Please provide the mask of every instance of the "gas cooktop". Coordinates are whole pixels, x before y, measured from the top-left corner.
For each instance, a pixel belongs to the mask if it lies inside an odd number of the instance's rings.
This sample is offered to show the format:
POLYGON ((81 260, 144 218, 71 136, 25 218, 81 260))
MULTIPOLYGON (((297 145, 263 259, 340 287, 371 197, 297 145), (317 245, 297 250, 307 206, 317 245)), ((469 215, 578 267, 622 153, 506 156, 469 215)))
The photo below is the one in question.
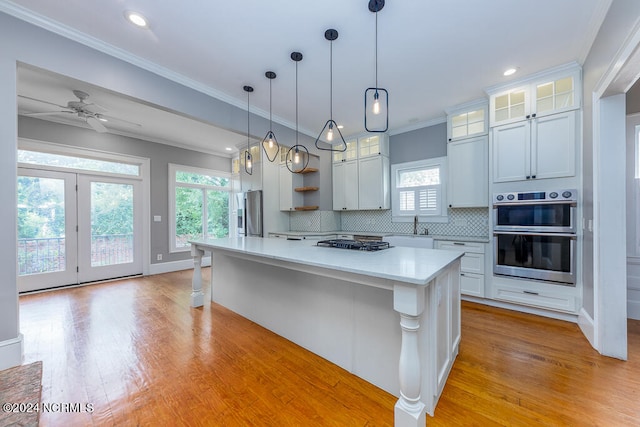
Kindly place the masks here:
POLYGON ((317 246, 322 246, 334 248, 347 249, 366 251, 376 251, 390 248, 389 242, 379 241, 360 241, 345 239, 330 239, 328 240, 322 240, 317 242, 317 246))

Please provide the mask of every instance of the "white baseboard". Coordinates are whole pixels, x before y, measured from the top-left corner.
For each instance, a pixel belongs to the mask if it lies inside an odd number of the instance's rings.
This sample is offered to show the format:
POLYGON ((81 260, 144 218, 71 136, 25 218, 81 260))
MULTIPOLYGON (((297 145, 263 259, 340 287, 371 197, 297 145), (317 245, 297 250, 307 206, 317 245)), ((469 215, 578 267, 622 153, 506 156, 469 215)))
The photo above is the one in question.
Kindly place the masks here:
MULTIPOLYGON (((166 273, 177 271, 185 270, 194 268, 194 264, 193 259, 189 259, 185 260, 168 262, 161 263, 151 264, 149 268, 149 275, 161 274, 166 273)), ((202 257, 202 266, 207 267, 211 265, 211 257, 202 257)))
POLYGON ((578 325, 585 336, 594 349, 598 350, 596 346, 595 339, 595 326, 594 321, 590 315, 582 307, 578 317, 578 325))
POLYGON ((8 368, 21 365, 23 360, 23 335, 19 334, 16 338, 4 341, 0 341, 0 370, 8 369, 8 368))
POLYGON ((578 317, 574 314, 552 311, 533 307, 494 300, 465 295, 461 295, 461 299, 463 300, 477 303, 510 310, 532 314, 555 319, 576 323, 578 322, 578 317))

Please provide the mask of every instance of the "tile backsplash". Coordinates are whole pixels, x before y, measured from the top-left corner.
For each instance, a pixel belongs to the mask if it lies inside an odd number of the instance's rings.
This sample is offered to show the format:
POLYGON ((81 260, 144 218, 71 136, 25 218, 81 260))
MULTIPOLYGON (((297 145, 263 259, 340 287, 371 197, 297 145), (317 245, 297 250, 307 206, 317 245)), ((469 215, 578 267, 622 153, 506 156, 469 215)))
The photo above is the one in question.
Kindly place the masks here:
MULTIPOLYGON (((291 212, 289 219, 290 231, 303 231, 318 232, 338 230, 347 231, 362 231, 396 233, 413 233, 413 223, 392 223, 391 209, 383 211, 351 211, 347 212, 331 211, 313 211, 291 212)), ((448 209, 449 223, 441 223, 419 222, 417 231, 421 234, 426 227, 430 235, 478 237, 487 237, 489 233, 489 208, 468 208, 466 209, 448 209)))

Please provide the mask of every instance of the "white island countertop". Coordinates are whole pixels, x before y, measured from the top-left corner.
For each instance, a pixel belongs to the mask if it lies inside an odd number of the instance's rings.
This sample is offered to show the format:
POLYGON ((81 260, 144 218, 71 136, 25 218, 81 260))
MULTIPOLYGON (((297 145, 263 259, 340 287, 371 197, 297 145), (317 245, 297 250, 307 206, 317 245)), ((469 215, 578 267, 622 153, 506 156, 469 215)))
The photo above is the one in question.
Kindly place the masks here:
POLYGON ((227 252, 304 265, 390 280, 425 286, 435 278, 453 261, 463 256, 465 252, 404 247, 394 247, 378 251, 363 251, 316 246, 315 242, 253 237, 229 238, 193 240, 189 242, 206 250, 222 250, 227 252))

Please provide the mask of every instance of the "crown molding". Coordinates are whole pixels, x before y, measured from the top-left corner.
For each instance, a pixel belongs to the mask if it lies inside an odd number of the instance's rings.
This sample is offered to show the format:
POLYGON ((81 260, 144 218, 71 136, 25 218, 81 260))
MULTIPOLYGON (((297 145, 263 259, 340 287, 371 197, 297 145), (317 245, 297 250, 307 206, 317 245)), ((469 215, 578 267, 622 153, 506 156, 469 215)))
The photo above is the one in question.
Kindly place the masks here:
POLYGON ((427 120, 427 121, 416 122, 409 125, 391 130, 387 133, 391 136, 400 134, 420 129, 436 125, 443 123, 446 123, 446 116, 442 116, 444 117, 439 117, 427 120))

